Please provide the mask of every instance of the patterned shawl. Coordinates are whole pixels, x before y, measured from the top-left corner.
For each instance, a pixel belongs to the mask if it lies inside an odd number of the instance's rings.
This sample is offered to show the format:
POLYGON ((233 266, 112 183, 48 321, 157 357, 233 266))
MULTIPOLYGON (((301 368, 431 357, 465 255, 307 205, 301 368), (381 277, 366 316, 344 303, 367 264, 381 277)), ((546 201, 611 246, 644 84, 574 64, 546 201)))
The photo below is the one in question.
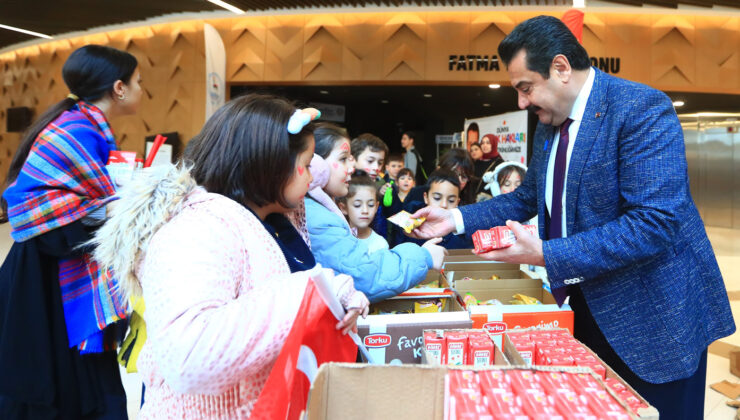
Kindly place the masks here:
MULTIPOLYGON (((93 105, 81 101, 47 126, 37 137, 16 181, 5 190, 4 197, 8 204, 8 217, 12 227, 11 235, 15 241, 21 242, 76 221, 110 201, 115 193, 114 185, 105 168, 109 152, 117 147, 109 125, 101 111, 93 105)), ((115 348, 115 338, 102 335, 105 327, 126 317, 125 303, 116 291, 116 281, 101 270, 89 255, 59 259, 59 278, 70 347, 78 346, 82 353, 94 353, 115 348)))

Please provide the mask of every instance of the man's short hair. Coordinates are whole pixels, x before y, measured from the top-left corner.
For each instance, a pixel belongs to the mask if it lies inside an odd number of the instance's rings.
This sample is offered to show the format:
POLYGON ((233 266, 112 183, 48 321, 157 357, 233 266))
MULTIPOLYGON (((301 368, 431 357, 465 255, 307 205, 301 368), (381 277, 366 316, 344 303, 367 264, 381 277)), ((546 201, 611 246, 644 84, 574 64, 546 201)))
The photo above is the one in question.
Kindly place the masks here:
POLYGON ((390 154, 386 159, 385 165, 386 163, 386 165, 390 163, 391 162, 399 162, 403 163, 404 161, 403 157, 401 154, 393 153, 395 154, 390 154))
POLYGON ((351 154, 356 160, 362 152, 369 148, 373 152, 384 152, 384 155, 388 155, 389 150, 385 142, 375 135, 368 133, 363 133, 351 141, 351 154))
POLYGON ((431 187, 434 184, 445 182, 449 182, 460 190, 460 182, 457 174, 451 170, 443 169, 437 169, 431 173, 427 181, 427 186, 431 187))
POLYGON ((511 33, 505 37, 498 47, 499 56, 504 64, 508 67, 512 59, 522 50, 526 50, 526 63, 527 69, 538 73, 549 80, 551 64, 555 56, 561 54, 567 58, 572 68, 576 70, 585 70, 589 68, 591 63, 587 52, 564 23, 555 17, 542 15, 527 20, 517 25, 511 33))

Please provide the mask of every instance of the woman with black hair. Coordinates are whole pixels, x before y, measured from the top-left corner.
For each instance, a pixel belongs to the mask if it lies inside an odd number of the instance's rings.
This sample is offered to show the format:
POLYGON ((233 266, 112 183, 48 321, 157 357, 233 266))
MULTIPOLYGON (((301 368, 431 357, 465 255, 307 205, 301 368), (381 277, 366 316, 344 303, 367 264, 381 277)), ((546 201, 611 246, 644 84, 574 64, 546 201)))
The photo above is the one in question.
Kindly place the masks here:
POLYGON ((115 190, 113 182, 105 168, 109 155, 117 146, 108 121, 112 118, 135 113, 142 96, 137 59, 131 54, 104 46, 88 45, 74 51, 63 65, 62 76, 71 93, 45 112, 25 133, 10 166, 2 199, 2 222, 10 222, 14 243, 0 271, 0 397, 0 418, 127 419, 126 401, 114 350, 125 329, 126 303, 116 291, 116 282, 90 258, 90 249, 81 247, 104 220, 115 190))

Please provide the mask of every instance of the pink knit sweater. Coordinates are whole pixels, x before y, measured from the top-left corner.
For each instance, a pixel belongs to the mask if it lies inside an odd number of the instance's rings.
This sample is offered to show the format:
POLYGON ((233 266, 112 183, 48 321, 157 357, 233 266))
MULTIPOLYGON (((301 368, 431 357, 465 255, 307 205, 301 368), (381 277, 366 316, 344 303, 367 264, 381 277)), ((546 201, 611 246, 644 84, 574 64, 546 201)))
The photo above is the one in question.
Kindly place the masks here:
POLYGON ((145 315, 148 337, 137 362, 146 387, 145 403, 139 414, 140 419, 160 418, 179 419, 244 419, 248 418, 296 316, 307 282, 306 273, 292 274, 278 246, 254 215, 233 200, 198 189, 188 197, 185 208, 162 227, 153 237, 138 267, 137 276, 141 282, 147 309, 145 315))

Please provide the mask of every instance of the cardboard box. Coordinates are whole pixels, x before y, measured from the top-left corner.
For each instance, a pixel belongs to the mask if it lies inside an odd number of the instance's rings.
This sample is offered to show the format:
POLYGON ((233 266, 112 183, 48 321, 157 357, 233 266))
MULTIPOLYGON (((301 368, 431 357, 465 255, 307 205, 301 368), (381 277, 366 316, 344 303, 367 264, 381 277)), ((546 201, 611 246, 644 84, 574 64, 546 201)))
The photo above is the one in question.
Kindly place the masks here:
MULTIPOLYGON (((508 366, 497 366, 474 368, 468 366, 451 368, 444 366, 422 365, 406 365, 400 366, 334 363, 327 363, 320 367, 310 390, 307 416, 308 420, 341 419, 386 420, 391 419, 411 419, 444 420, 445 392, 445 376, 449 369, 456 369, 480 371, 487 370, 516 370, 522 367, 508 366)), ((581 373, 594 374, 589 370, 578 367, 534 367, 527 370, 581 373)), ((651 407, 650 413, 642 412, 634 416, 642 420, 658 420, 657 410, 651 407)), ((616 396, 614 392, 607 388, 609 395, 616 396)), ((595 380, 602 384, 602 380, 594 375, 595 380)), ((624 407, 628 408, 622 401, 618 400, 624 407)))
POLYGON ((463 256, 467 256, 476 257, 472 249, 451 249, 453 250, 448 250, 448 258, 452 257, 463 256))
MULTIPOLYGON (((637 413, 640 419, 645 419, 656 420, 659 418, 657 409, 651 406, 648 401, 641 396, 620 376, 594 352, 585 344, 581 343, 588 353, 592 356, 606 368, 606 379, 615 378, 621 383, 644 404, 649 407, 640 409, 637 413)), ((504 347, 506 350, 504 354, 511 365, 516 366, 522 366, 526 364, 518 353, 508 336, 504 336, 504 347)), ((511 332, 522 332, 538 330, 564 330, 564 328, 523 328, 521 329, 512 329, 511 332)), ((572 329, 568 331, 572 336, 572 329)))
POLYGON ((449 270, 445 272, 445 276, 453 288, 456 288, 456 282, 459 282, 466 278, 473 280, 477 280, 490 281, 492 276, 499 276, 497 280, 528 279, 537 280, 532 284, 538 284, 542 287, 542 280, 536 277, 534 273, 528 271, 520 270, 461 270, 449 270))
POLYGON ((469 311, 474 328, 484 328, 494 337, 494 341, 498 346, 503 346, 503 335, 507 330, 531 327, 546 327, 567 328, 573 335, 574 315, 568 304, 560 308, 555 304, 544 304, 542 305, 504 305, 470 306, 469 311))
POLYGON ((445 272, 457 270, 480 271, 484 271, 489 270, 493 271, 516 270, 520 270, 523 265, 485 260, 477 256, 473 255, 472 258, 465 256, 460 256, 446 257, 443 266, 445 272))
POLYGON ((740 350, 733 350, 735 351, 731 351, 729 356, 730 362, 730 372, 736 376, 740 377, 740 350))
POLYGON ((455 294, 452 290, 441 288, 431 288, 427 289, 411 289, 397 296, 370 305, 370 313, 381 312, 385 314, 400 313, 414 313, 415 305, 417 302, 438 299, 443 301, 443 305, 442 312, 466 311, 465 309, 459 302, 455 294))
POLYGON ((397 419, 411 419, 442 420, 444 403, 444 380, 447 368, 439 366, 421 365, 406 365, 402 366, 328 363, 321 366, 310 389, 307 416, 308 420, 347 419, 380 420, 397 419))
POLYGON ((375 363, 402 364, 418 364, 422 362, 423 339, 423 331, 427 329, 464 329, 472 327, 472 323, 467 312, 458 305, 452 305, 456 311, 438 313, 404 314, 371 315, 364 319, 358 318, 358 332, 375 363))

